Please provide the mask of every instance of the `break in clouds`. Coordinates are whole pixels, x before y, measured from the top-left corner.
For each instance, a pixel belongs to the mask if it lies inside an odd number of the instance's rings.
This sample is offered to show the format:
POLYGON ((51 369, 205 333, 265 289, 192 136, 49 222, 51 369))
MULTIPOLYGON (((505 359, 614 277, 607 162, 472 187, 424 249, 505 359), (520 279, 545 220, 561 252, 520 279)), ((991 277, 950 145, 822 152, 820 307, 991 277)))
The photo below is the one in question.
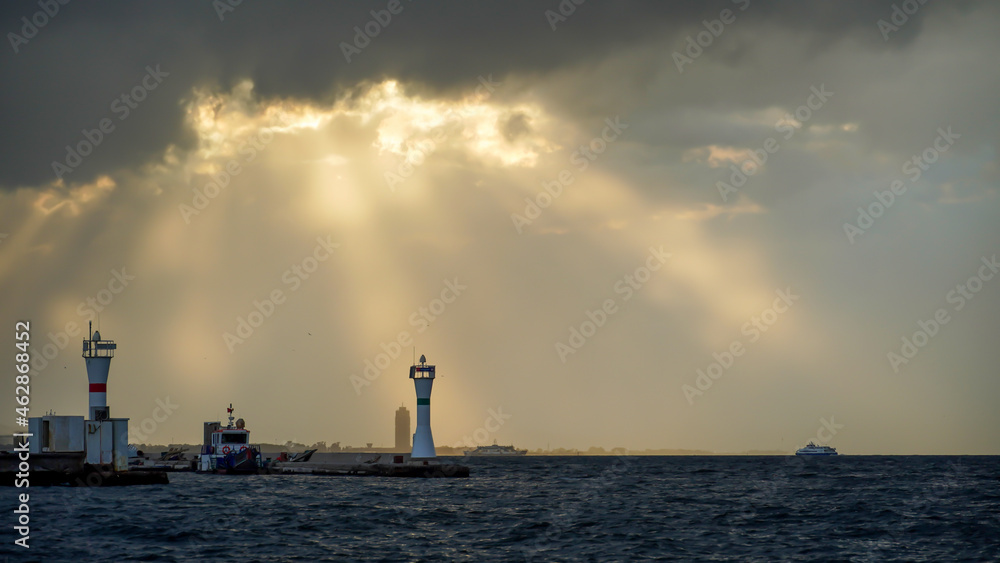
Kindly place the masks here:
POLYGON ((496 439, 528 446, 784 451, 813 437, 824 420, 837 420, 837 449, 852 453, 996 453, 996 333, 1000 292, 994 279, 997 235, 997 9, 991 2, 700 2, 308 3, 77 4, 43 0, 2 5, 3 77, 0 185, 0 318, 32 320, 37 350, 32 400, 65 414, 82 412, 85 396, 78 342, 91 320, 120 346, 108 385, 117 414, 141 419, 168 397, 178 408, 148 439, 160 443, 198 440, 196 421, 213 419, 231 401, 271 440, 389 443, 394 409, 413 398, 406 367, 422 353, 439 368, 433 433, 448 446, 479 429, 490 408, 509 414, 496 439))

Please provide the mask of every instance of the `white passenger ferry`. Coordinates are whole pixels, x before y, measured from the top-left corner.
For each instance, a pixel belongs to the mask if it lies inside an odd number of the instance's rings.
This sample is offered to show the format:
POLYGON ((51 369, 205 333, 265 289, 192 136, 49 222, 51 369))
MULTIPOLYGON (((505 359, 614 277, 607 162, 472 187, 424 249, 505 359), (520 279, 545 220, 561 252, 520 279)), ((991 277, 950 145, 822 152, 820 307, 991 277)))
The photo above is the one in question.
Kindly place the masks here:
POLYGON ((838 455, 837 451, 833 447, 816 445, 812 442, 809 442, 808 445, 796 451, 795 455, 804 456, 825 456, 838 455))
POLYGON ((512 445, 500 446, 495 443, 490 446, 480 446, 473 450, 465 450, 464 453, 467 456, 521 456, 526 455, 527 450, 517 450, 512 445))

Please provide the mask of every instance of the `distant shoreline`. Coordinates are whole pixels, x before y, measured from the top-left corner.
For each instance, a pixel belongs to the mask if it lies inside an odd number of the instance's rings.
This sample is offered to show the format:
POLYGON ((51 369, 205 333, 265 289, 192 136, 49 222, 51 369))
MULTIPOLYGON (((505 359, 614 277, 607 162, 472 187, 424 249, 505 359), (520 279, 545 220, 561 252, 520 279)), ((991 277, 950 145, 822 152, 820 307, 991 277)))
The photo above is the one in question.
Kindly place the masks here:
MULTIPOLYGON (((574 450, 558 449, 554 450, 529 450, 525 457, 716 457, 753 456, 794 456, 794 450, 786 452, 775 450, 752 450, 741 452, 715 452, 703 450, 666 449, 646 450, 626 450, 616 449, 612 451, 574 450)), ((147 457, 157 457, 171 448, 186 448, 185 454, 189 457, 197 456, 200 452, 201 445, 191 444, 150 445, 142 444, 137 447, 147 457)), ((409 453, 409 450, 401 451, 391 447, 382 448, 376 447, 345 447, 338 450, 326 449, 320 453, 389 454, 409 453)), ((996 454, 964 453, 960 454, 951 453, 945 454, 873 453, 841 453, 839 457, 848 456, 915 456, 936 457, 955 456, 971 456, 984 457, 1000 455, 996 454)), ((267 457, 273 457, 282 452, 297 453, 312 448, 298 444, 290 445, 260 444, 262 453, 267 457)), ((447 446, 436 446, 438 457, 467 457, 464 453, 465 448, 455 448, 447 446)), ((14 444, 0 444, 0 451, 13 451, 14 444)), ((502 458, 511 456, 467 456, 502 458)))

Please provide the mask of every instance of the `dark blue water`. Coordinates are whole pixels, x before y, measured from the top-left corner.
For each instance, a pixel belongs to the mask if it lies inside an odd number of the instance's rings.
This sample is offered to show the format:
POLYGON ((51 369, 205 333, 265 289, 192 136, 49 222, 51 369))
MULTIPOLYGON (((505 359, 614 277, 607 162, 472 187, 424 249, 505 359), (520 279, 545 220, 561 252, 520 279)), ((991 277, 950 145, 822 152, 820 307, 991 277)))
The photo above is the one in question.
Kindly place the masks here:
MULTIPOLYGON (((762 457, 529 457, 517 459, 470 459, 472 478, 431 480, 351 477, 170 475, 171 485, 97 489, 31 488, 31 548, 13 550, 11 528, 6 525, 1 553, 15 561, 434 561, 438 560, 625 561, 641 559, 685 560, 1000 561, 1000 457, 840 457, 830 458, 762 457)), ((15 489, 1 489, 5 517, 11 523, 15 489)))

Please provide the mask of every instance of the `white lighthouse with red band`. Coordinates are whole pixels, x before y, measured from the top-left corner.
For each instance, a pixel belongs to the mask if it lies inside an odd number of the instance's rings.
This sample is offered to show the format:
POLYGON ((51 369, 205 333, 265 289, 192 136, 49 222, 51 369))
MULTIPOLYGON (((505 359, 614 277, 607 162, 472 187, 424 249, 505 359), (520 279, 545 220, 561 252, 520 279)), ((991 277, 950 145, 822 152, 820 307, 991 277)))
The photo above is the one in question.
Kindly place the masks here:
POLYGON ((96 421, 106 420, 110 418, 109 408, 107 404, 107 384, 111 360, 117 347, 115 342, 110 340, 102 340, 98 330, 90 334, 89 340, 83 340, 83 356, 85 360, 89 384, 89 419, 96 421))
POLYGON ((85 427, 84 437, 87 463, 93 465, 100 465, 115 471, 128 471, 128 418, 111 418, 107 398, 107 384, 111 360, 114 356, 117 346, 114 341, 102 339, 99 331, 88 330, 88 339, 83 340, 83 352, 89 381, 89 418, 84 421, 85 427))

